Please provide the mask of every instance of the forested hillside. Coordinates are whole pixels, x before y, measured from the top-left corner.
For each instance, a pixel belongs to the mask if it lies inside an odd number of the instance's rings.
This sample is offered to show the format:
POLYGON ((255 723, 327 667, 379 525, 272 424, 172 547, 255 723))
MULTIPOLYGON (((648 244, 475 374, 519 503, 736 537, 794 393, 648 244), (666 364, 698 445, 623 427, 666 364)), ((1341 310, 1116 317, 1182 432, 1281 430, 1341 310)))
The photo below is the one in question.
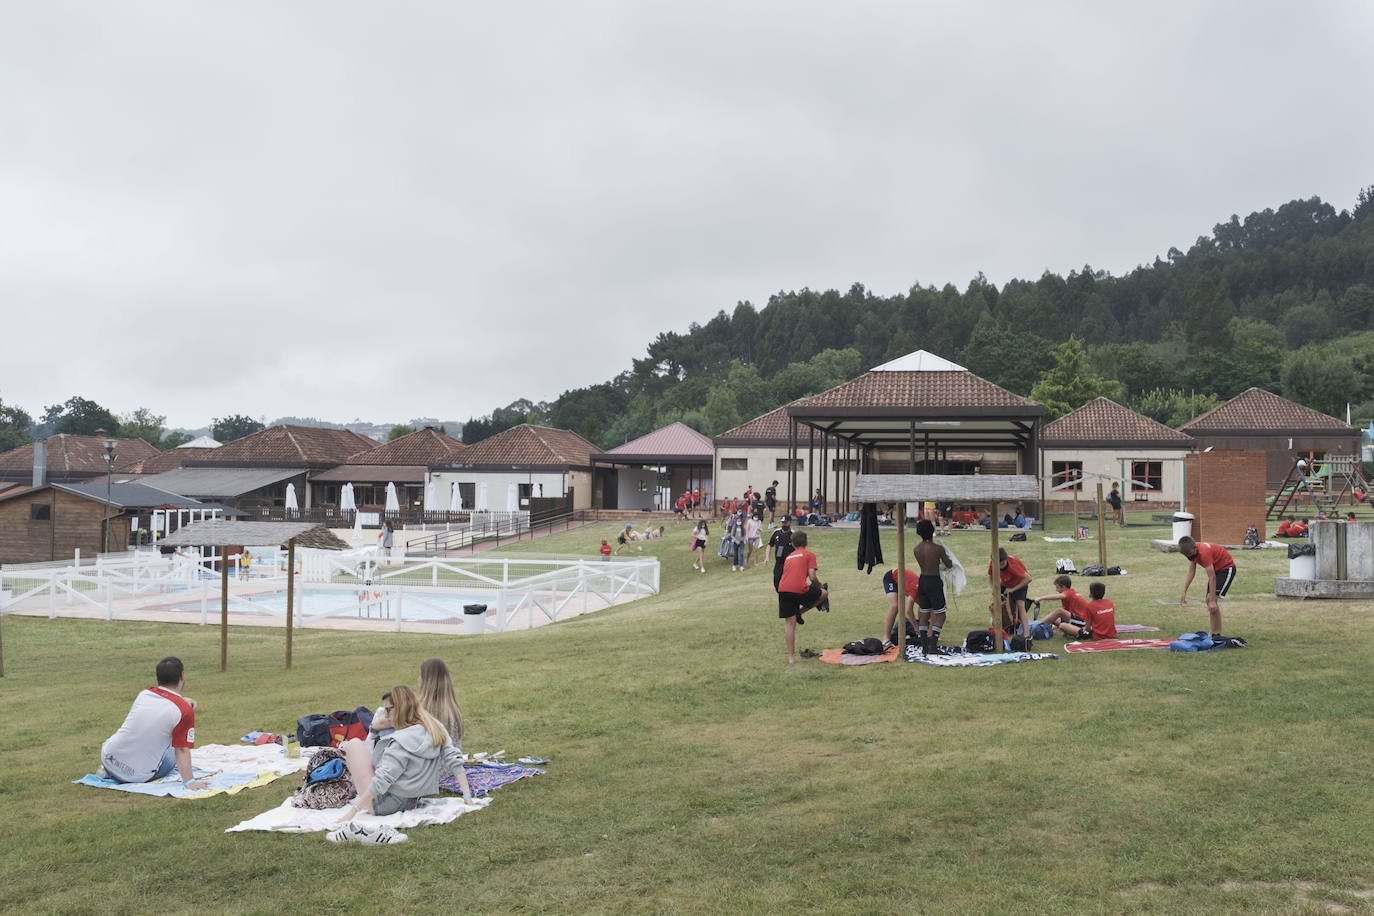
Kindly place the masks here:
MULTIPOLYGON (((1184 251, 1175 248, 1119 278, 1093 268, 1008 282, 1000 289, 979 275, 963 288, 914 285, 905 295, 876 296, 857 283, 846 292, 803 290, 777 293, 761 310, 745 301, 686 333, 662 333, 630 369, 599 385, 567 391, 548 405, 521 401, 464 425, 467 443, 528 419, 576 430, 606 448, 678 419, 712 435, 788 401, 839 383, 879 363, 920 348, 953 359, 979 375, 1026 396, 1041 381, 1041 391, 1074 399, 1105 392, 1171 426, 1252 386, 1263 387, 1336 416, 1352 401, 1357 417, 1374 417, 1374 192, 1373 186, 1359 191, 1354 209, 1339 211, 1319 199, 1298 200, 1218 224, 1184 251), (1083 386, 1063 385, 1065 373, 1083 376, 1083 386)), ((1078 405, 1046 399, 1055 413, 1078 405)))

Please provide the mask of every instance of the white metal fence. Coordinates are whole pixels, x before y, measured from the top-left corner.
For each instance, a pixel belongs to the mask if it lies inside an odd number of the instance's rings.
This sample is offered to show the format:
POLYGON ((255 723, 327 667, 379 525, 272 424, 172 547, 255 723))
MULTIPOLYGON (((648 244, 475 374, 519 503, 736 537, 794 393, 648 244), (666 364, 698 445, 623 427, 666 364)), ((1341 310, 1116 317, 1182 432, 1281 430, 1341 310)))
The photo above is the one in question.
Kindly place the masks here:
MULTIPOLYGON (((370 547, 347 551, 298 550, 294 618, 295 626, 326 625, 348 619, 385 621, 398 632, 406 624, 459 624, 468 633, 530 628, 659 592, 660 568, 657 558, 598 559, 547 555, 476 556, 460 558, 407 558, 370 547), (465 613, 464 606, 487 605, 484 614, 465 613)), ((84 559, 76 557, 68 564, 29 564, 0 566, 0 613, 47 611, 49 618, 59 616, 59 609, 79 608, 109 620, 159 613, 159 619, 197 619, 203 625, 222 607, 220 558, 141 551, 84 559)), ((286 553, 275 548, 252 548, 254 559, 244 579, 236 557, 231 557, 228 605, 231 614, 265 618, 264 623, 285 623, 286 553)))

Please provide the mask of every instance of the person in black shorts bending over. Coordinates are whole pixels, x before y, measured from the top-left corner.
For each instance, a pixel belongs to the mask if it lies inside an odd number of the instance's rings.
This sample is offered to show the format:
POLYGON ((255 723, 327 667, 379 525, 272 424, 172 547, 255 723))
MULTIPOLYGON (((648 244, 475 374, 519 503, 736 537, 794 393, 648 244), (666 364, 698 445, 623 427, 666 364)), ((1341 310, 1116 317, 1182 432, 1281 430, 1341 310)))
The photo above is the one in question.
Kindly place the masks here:
POLYGON ((818 565, 814 554, 806 549, 807 539, 805 532, 799 532, 793 535, 792 543, 793 549, 783 562, 784 569, 779 583, 778 598, 778 616, 785 622, 785 644, 790 663, 796 662, 795 641, 795 627, 804 624, 802 614, 813 607, 823 611, 829 611, 828 586, 818 580, 818 565))
POLYGON ((940 574, 941 568, 953 568, 953 561, 945 547, 934 543, 934 525, 927 518, 917 522, 916 530, 921 540, 912 552, 920 570, 917 589, 918 631, 924 653, 928 655, 944 654, 939 645, 940 634, 946 618, 946 603, 942 579, 940 574))

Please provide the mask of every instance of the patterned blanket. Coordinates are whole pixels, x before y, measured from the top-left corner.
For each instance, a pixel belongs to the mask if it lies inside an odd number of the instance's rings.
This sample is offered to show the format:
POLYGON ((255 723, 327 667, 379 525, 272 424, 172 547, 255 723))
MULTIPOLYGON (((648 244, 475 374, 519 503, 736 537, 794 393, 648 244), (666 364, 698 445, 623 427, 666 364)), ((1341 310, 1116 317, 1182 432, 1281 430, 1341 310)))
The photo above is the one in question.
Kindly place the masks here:
POLYGON ((254 745, 212 745, 192 749, 193 774, 196 778, 208 780, 210 787, 202 790, 187 790, 176 772, 160 780, 148 783, 121 783, 89 773, 73 784, 153 796, 184 798, 204 798, 219 794, 234 794, 244 789, 264 785, 290 773, 298 772, 306 767, 306 757, 285 757, 281 746, 276 744, 254 745))
POLYGON ((978 667, 1058 658, 1057 654, 1047 653, 1014 652, 1004 653, 972 653, 960 648, 946 648, 947 655, 926 656, 917 646, 907 646, 905 661, 919 663, 939 667, 978 667))
MULTIPOLYGON (((464 769, 474 797, 484 797, 495 789, 518 780, 544 774, 546 770, 515 764, 504 764, 485 763, 476 765, 466 765, 464 769)), ((452 792, 461 792, 456 776, 451 776, 439 784, 442 790, 452 792)))
POLYGON ((897 657, 897 649, 893 647, 878 655, 858 655, 843 653, 842 649, 824 649, 820 655, 820 661, 828 663, 849 666, 856 666, 895 661, 897 657))
POLYGON ((1105 639, 1070 643, 1065 646, 1065 650, 1070 653, 1103 652, 1107 651, 1169 648, 1170 639, 1105 639))
MULTIPOLYGON (((316 832, 332 830, 349 809, 345 807, 326 809, 294 808, 289 797, 277 807, 227 829, 225 832, 255 831, 304 832, 316 832)), ((417 808, 381 817, 359 814, 354 819, 368 827, 387 825, 397 829, 451 822, 463 814, 480 810, 492 801, 488 798, 466 801, 460 797, 423 798, 417 808)))

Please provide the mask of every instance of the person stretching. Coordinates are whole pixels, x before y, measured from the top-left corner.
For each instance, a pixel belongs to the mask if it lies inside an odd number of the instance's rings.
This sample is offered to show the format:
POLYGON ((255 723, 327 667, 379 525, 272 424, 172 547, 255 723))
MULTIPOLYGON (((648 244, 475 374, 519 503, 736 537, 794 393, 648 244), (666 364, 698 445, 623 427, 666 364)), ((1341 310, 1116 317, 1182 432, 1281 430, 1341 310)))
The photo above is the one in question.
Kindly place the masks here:
POLYGON ((1222 628, 1219 599, 1227 594, 1236 577, 1236 568, 1233 558, 1223 546, 1206 542, 1196 542, 1191 536, 1183 536, 1178 541, 1179 552, 1190 561, 1179 604, 1187 605, 1187 593, 1199 565, 1205 570, 1207 577, 1206 605, 1209 613, 1210 632, 1212 636, 1220 636, 1222 628))
POLYGON ((806 548, 807 538, 805 532, 797 532, 792 537, 792 552, 785 557, 778 593, 778 616, 785 621, 785 644, 790 664, 797 660, 795 649, 795 627, 804 623, 801 614, 814 607, 828 612, 828 588, 818 580, 818 567, 815 555, 806 548))

